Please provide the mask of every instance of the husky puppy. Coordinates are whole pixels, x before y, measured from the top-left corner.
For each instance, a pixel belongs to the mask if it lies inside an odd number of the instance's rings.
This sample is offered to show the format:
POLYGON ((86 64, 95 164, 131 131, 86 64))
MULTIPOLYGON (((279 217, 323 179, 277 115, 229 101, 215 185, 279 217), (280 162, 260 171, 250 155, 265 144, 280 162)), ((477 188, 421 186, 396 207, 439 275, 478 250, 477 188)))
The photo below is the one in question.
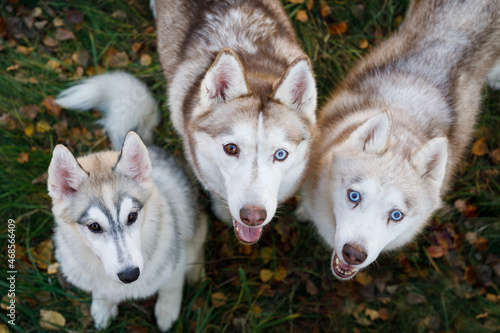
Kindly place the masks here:
POLYGON ((278 0, 160 0, 155 2, 158 37, 158 50, 168 87, 168 101, 173 125, 182 138, 187 158, 203 186, 216 196, 214 210, 221 220, 233 221, 237 237, 243 243, 250 244, 259 240, 263 227, 273 218, 278 204, 294 194, 301 184, 308 165, 311 147, 315 134, 317 92, 310 62, 299 46, 290 21, 278 0))
POLYGON ((117 316, 119 303, 124 300, 148 297, 158 292, 158 298, 155 309, 158 326, 162 331, 168 330, 177 319, 180 312, 184 275, 194 282, 204 273, 201 264, 193 264, 203 262, 203 245, 206 234, 206 221, 197 215, 196 202, 187 178, 174 160, 157 147, 147 148, 136 133, 127 131, 135 129, 148 141, 151 137, 151 131, 158 119, 156 112, 152 112, 154 101, 141 82, 127 74, 115 73, 94 77, 63 92, 56 101, 65 108, 85 109, 98 106, 106 115, 103 121, 115 148, 122 150, 94 153, 75 159, 69 150, 62 145, 55 146, 49 168, 48 190, 52 200, 52 209, 56 223, 54 239, 56 257, 67 280, 82 290, 92 293, 91 313, 97 329, 107 328, 110 319, 117 316))
POLYGON ((320 136, 314 151, 312 170, 303 188, 303 210, 314 222, 320 235, 333 250, 332 269, 338 279, 351 279, 358 270, 371 264, 381 252, 403 246, 414 239, 441 203, 441 196, 448 188, 457 164, 469 143, 480 106, 482 88, 488 73, 491 84, 499 86, 500 72, 500 0, 449 0, 415 1, 410 6, 406 19, 398 31, 357 65, 321 110, 318 122, 320 136))

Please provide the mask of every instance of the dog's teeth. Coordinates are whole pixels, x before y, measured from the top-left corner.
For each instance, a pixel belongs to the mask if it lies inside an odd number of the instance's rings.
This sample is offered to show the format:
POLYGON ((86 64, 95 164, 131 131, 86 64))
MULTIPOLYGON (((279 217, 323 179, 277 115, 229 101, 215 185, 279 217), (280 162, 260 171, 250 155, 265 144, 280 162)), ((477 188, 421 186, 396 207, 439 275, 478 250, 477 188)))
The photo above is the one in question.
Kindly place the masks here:
POLYGON ((336 264, 339 265, 339 259, 340 258, 336 257, 336 264))

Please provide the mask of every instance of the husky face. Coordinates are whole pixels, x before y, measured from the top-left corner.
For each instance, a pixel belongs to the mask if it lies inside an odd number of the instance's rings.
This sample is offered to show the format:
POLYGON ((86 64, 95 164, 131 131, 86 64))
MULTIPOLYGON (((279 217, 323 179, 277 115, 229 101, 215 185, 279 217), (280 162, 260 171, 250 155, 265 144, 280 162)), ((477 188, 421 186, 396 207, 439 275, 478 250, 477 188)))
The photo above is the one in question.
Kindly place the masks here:
POLYGON ((294 193, 301 182, 309 159, 309 148, 314 138, 314 134, 316 95, 313 77, 307 59, 300 59, 292 64, 272 96, 265 98, 252 93, 247 84, 243 69, 232 50, 220 54, 202 84, 202 95, 192 125, 192 139, 190 144, 198 174, 208 188, 227 203, 232 216, 237 237, 242 243, 250 244, 259 240, 263 227, 273 218, 278 204, 294 193))
POLYGON ((334 152, 331 174, 331 205, 336 226, 333 238, 330 242, 334 248, 332 260, 332 271, 338 279, 351 279, 360 268, 364 268, 376 260, 382 251, 396 248, 410 242, 422 228, 430 216, 440 205, 440 190, 446 163, 446 139, 438 138, 430 141, 416 152, 405 154, 403 145, 394 136, 390 143, 391 121, 390 112, 385 112, 369 120, 351 135, 347 142, 334 152))
POLYGON ((92 154, 81 158, 77 162, 68 149, 61 145, 56 146, 49 169, 49 193, 53 200, 53 210, 57 224, 70 224, 75 231, 79 240, 84 242, 99 260, 108 276, 118 283, 130 283, 138 279, 143 269, 144 262, 141 247, 141 227, 145 218, 145 205, 152 192, 151 187, 151 166, 146 148, 138 136, 131 131, 125 140, 121 154, 117 152, 108 152, 92 154))

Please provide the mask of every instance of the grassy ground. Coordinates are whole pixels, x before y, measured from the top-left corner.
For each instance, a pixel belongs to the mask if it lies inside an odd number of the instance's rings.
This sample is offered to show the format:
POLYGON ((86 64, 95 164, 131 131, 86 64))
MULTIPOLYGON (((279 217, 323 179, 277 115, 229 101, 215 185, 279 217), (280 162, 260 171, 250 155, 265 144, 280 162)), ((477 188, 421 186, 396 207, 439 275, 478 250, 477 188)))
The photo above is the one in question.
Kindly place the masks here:
MULTIPOLYGON (((474 141, 484 137, 487 146, 480 157, 479 145, 462 163, 454 187, 446 197, 446 206, 437 214, 426 231, 414 245, 381 257, 375 265, 347 283, 333 280, 329 267, 330 253, 322 247, 311 226, 297 222, 292 213, 295 203, 291 200, 259 243, 252 247, 241 246, 227 227, 213 220, 206 248, 208 281, 185 288, 182 313, 173 331, 178 332, 270 332, 362 332, 469 332, 498 331, 500 327, 499 293, 500 275, 500 166, 494 163, 494 149, 500 147, 500 93, 485 89, 483 108, 474 141)), ((99 113, 78 113, 67 110, 60 112, 51 105, 49 96, 55 95, 76 79, 122 63, 123 69, 139 77, 148 84, 161 104, 164 118, 156 133, 156 143, 175 154, 180 154, 180 144, 168 120, 164 81, 155 48, 154 21, 149 12, 146 1, 0 1, 0 200, 2 277, 7 271, 8 219, 16 220, 16 326, 7 324, 7 296, 2 302, 0 331, 36 332, 47 330, 40 324, 41 310, 56 311, 66 319, 62 331, 81 332, 94 330, 89 313, 90 296, 64 284, 57 274, 48 274, 47 265, 54 262, 48 241, 52 235, 53 220, 44 177, 55 143, 65 143, 76 155, 109 148, 109 143, 95 123, 99 113), (75 38, 62 40, 71 31, 75 38)), ((320 95, 320 104, 356 61, 394 30, 401 21, 408 1, 374 0, 363 1, 327 1, 332 13, 326 16, 317 0, 311 10, 304 4, 285 3, 302 45, 313 61, 320 95), (304 10, 309 20, 304 23, 296 19, 297 10, 304 10), (347 31, 339 35, 328 32, 346 28, 340 22, 347 22, 347 31)), ((108 332, 147 332, 156 330, 153 309, 154 299, 121 304, 119 318, 112 322, 108 332)), ((10 287, 3 277, 0 281, 0 295, 6 296, 10 287)))

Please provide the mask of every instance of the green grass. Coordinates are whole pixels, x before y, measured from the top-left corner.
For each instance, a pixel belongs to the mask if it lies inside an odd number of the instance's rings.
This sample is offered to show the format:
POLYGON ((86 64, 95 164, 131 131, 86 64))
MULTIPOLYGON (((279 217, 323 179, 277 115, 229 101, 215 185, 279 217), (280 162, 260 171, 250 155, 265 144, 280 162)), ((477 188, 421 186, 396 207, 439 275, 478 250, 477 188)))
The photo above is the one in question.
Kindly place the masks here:
MULTIPOLYGON (((291 201, 280 210, 280 215, 258 244, 250 248, 240 246, 229 229, 219 222, 212 221, 206 247, 206 268, 209 278, 198 286, 185 286, 182 312, 173 332, 361 332, 478 332, 499 330, 500 310, 492 299, 499 294, 500 232, 500 167, 487 155, 477 157, 469 152, 461 164, 453 189, 445 197, 445 207, 437 213, 431 224, 414 245, 383 256, 369 269, 352 281, 343 283, 333 279, 329 268, 330 254, 321 244, 311 225, 297 222, 293 214, 295 203, 291 201), (426 249, 443 235, 457 243, 446 256, 432 260, 426 249), (477 217, 467 217, 452 206, 458 198, 477 208, 477 217), (286 275, 262 282, 260 275, 262 269, 278 272, 286 271, 286 275), (210 296, 215 293, 223 293, 227 298, 225 305, 215 308, 210 296), (387 309, 388 319, 369 319, 370 310, 387 309), (480 248, 466 240, 472 236, 487 238, 487 248, 480 248)), ((13 22, 21 5, 42 8, 42 17, 50 23, 39 31, 23 30, 15 39, 18 45, 34 48, 29 57, 22 54, 4 38, 0 43, 0 115, 10 115, 14 128, 0 125, 0 206, 1 230, 0 237, 2 272, 7 272, 7 219, 15 219, 18 250, 16 290, 16 326, 7 325, 6 309, 1 310, 4 327, 11 331, 28 332, 43 331, 39 323, 41 309, 59 311, 66 319, 65 331, 80 332, 94 330, 89 314, 90 295, 73 288, 69 288, 55 275, 50 275, 35 262, 40 244, 52 236, 53 220, 45 183, 31 183, 47 170, 53 147, 58 143, 65 143, 76 155, 109 148, 109 142, 103 138, 95 122, 99 115, 63 110, 58 118, 41 106, 44 98, 62 91, 74 80, 78 65, 65 61, 76 51, 87 51, 90 58, 85 70, 103 66, 103 56, 110 47, 127 53, 132 61, 123 69, 146 81, 162 107, 163 120, 156 132, 156 144, 175 154, 180 154, 181 144, 170 124, 166 107, 165 84, 155 47, 155 32, 145 32, 148 27, 155 26, 146 1, 24 1, 8 6, 8 1, 0 0, 0 16, 13 22), (75 40, 59 41, 57 48, 50 50, 43 44, 44 36, 55 36, 54 17, 65 18, 68 8, 84 12, 84 22, 77 27, 65 22, 65 28, 74 31, 75 40), (144 43, 143 52, 150 54, 154 60, 150 66, 142 66, 131 48, 134 43, 144 43), (23 116, 20 107, 31 104, 39 105, 40 111, 34 120, 23 116), (29 137, 24 132, 31 124, 35 126, 42 120, 52 128, 42 134, 36 131, 29 137), (60 73, 46 65, 49 60, 61 61, 60 73), (21 152, 29 153, 29 162, 16 162, 21 152), (57 133, 56 127, 65 121, 69 130, 57 133), (125 13, 126 18, 113 18, 118 11, 125 13), (34 77, 39 83, 25 82, 34 77), (6 69, 17 64, 18 70, 6 69)), ((319 0, 310 12, 304 4, 283 3, 292 17, 299 9, 306 9, 309 20, 304 24, 292 18, 299 40, 313 62, 318 83, 320 105, 353 65, 371 48, 394 31, 404 14, 408 1, 370 0, 328 1, 333 13, 325 18, 321 18, 319 0), (328 35, 328 24, 347 21, 348 31, 342 35, 328 35), (360 49, 359 41, 368 40, 369 48, 360 49)), ((119 318, 112 322, 108 332, 144 332, 156 330, 153 309, 155 298, 121 304, 119 318)), ((478 122, 475 139, 485 137, 490 151, 500 147, 500 93, 484 88, 483 113, 478 122)), ((1 297, 7 294, 8 284, 2 277, 0 283, 1 297)), ((208 207, 206 196, 201 204, 208 207)))

